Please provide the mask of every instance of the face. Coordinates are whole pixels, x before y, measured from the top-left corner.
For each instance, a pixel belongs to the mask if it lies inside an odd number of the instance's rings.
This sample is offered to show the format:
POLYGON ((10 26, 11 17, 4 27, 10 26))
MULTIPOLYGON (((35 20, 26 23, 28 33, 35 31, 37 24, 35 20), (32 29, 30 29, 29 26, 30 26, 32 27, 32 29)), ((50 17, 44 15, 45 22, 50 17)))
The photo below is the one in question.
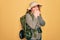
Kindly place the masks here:
POLYGON ((33 6, 35 7, 31 8, 31 10, 34 14, 35 11, 40 11, 38 6, 33 6))

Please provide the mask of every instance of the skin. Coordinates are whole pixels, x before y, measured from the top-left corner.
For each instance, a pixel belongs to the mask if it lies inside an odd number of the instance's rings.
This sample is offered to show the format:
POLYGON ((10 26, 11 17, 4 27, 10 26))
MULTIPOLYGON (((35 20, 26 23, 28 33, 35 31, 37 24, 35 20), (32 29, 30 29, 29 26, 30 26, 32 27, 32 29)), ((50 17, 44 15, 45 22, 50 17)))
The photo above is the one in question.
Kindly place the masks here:
POLYGON ((35 6, 31 8, 31 11, 36 18, 40 15, 40 11, 41 12, 39 7, 37 6, 35 6))

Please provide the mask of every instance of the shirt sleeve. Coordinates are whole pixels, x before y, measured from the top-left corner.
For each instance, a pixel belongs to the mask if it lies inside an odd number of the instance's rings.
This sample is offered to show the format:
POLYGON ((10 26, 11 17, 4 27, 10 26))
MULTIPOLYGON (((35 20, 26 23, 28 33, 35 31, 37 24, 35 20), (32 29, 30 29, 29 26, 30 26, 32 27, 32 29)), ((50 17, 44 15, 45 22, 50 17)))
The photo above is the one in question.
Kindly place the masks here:
POLYGON ((32 20, 32 16, 31 18, 30 14, 26 14, 26 21, 29 26, 33 29, 35 29, 36 23, 35 24, 34 20, 32 20))
POLYGON ((45 25, 45 22, 42 17, 40 13, 40 16, 38 16, 38 20, 40 25, 43 26, 45 25))

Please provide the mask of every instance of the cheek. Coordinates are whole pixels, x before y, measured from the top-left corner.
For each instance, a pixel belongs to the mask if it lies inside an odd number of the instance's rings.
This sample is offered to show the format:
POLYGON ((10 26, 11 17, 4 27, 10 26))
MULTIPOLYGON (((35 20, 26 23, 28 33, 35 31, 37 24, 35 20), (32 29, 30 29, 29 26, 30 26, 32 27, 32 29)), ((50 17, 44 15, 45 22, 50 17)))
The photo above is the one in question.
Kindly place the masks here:
POLYGON ((32 11, 35 11, 37 9, 33 8, 32 7, 32 11))
POLYGON ((40 10, 38 9, 40 8, 36 7, 31 10, 35 11, 40 10))
POLYGON ((30 10, 34 11, 32 12, 39 11, 39 8, 37 7, 35 7, 30 10))

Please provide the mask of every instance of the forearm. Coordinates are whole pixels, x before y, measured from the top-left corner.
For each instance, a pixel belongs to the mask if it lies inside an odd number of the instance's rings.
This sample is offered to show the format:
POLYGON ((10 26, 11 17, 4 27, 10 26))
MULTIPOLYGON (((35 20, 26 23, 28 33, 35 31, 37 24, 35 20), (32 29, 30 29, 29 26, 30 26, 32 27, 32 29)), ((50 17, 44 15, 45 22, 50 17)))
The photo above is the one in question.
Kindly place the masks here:
POLYGON ((40 13, 40 16, 38 16, 38 20, 40 25, 43 26, 45 25, 45 22, 42 17, 40 13))

